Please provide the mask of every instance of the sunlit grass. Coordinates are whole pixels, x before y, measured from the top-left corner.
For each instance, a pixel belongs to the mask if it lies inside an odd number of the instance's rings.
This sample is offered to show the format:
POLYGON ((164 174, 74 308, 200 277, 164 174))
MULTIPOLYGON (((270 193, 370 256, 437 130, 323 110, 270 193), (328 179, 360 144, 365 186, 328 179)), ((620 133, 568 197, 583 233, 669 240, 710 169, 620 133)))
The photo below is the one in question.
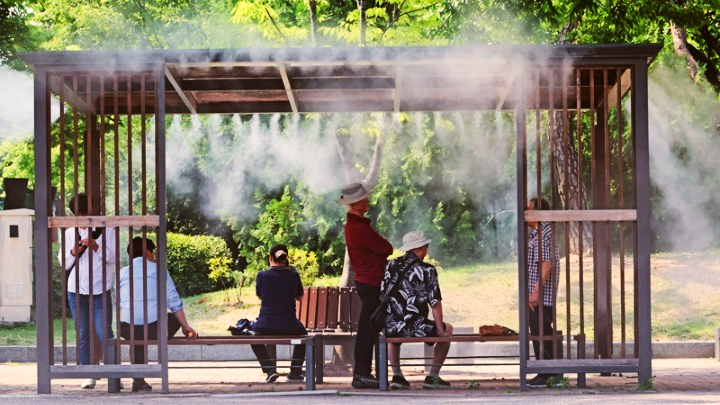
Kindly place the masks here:
MULTIPOLYGON (((0 346, 34 346, 36 343, 36 326, 34 322, 21 325, 0 325, 0 346)), ((58 346, 62 341, 62 322, 58 320, 53 321, 54 341, 58 346)), ((74 344, 75 340, 75 332, 73 320, 69 319, 66 324, 67 329, 66 336, 68 344, 74 344)))

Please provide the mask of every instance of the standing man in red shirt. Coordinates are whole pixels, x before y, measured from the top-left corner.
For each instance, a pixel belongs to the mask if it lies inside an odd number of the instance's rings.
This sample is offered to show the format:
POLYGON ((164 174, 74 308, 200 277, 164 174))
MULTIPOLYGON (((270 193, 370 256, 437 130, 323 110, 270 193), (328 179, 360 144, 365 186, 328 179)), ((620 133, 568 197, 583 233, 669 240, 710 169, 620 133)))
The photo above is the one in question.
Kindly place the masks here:
POLYGON ((353 183, 343 188, 338 203, 349 206, 345 228, 346 245, 354 275, 355 285, 362 303, 354 350, 354 374, 352 384, 353 388, 379 388, 379 382, 371 373, 373 349, 380 331, 370 325, 370 316, 379 304, 380 287, 387 262, 387 257, 391 255, 393 251, 392 245, 371 227, 371 220, 365 217, 369 207, 369 197, 371 193, 360 183, 353 183))

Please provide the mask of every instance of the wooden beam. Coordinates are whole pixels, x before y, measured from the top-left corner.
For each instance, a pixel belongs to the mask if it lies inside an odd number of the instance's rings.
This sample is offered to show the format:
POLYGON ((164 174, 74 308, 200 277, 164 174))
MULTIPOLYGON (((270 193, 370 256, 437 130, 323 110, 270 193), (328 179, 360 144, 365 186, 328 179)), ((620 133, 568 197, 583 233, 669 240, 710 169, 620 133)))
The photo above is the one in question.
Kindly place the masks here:
POLYGON ((144 216, 76 216, 50 217, 48 220, 48 227, 51 228, 90 227, 128 227, 159 226, 159 215, 146 215, 144 216))
MULTIPOLYGON (((96 108, 91 104, 86 103, 81 97, 74 93, 73 89, 66 85, 62 79, 63 75, 51 73, 50 76, 50 87, 55 90, 59 95, 61 90, 64 92, 65 101, 75 108, 80 112, 84 112, 93 114, 97 114, 96 108)), ((91 89, 87 89, 87 91, 91 91, 91 89)), ((82 75, 77 77, 83 77, 82 75)))
POLYGON ((608 111, 618 105, 619 101, 617 98, 617 89, 620 85, 621 93, 621 98, 630 90, 631 86, 631 76, 632 74, 631 69, 625 69, 621 76, 619 80, 608 92, 608 99, 607 101, 608 111))
POLYGON ((179 74, 176 69, 170 65, 165 65, 165 75, 168 79, 180 98, 191 113, 192 114, 197 114, 196 103, 192 95, 187 95, 183 90, 178 82, 174 76, 179 74), (191 97, 193 100, 191 101, 191 97))
POLYGON ((287 95, 289 103, 290 103, 291 109, 293 113, 298 113, 297 105, 293 91, 287 72, 286 65, 283 63, 279 63, 278 66, 287 95))
POLYGON ((633 209, 609 209, 607 210, 554 210, 550 211, 546 210, 533 210, 525 212, 525 222, 596 222, 607 221, 611 222, 628 221, 637 221, 637 212, 633 209))

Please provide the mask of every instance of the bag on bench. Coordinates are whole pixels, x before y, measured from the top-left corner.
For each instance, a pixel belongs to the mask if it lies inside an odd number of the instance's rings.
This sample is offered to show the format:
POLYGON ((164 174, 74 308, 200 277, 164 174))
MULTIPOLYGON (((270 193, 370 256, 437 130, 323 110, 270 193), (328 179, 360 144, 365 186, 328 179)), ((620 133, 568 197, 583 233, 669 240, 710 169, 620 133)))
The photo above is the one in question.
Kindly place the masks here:
POLYGON ((480 335, 485 336, 516 336, 519 334, 512 329, 496 324, 492 325, 482 325, 480 328, 480 335))
POLYGON ((227 329, 235 336, 242 335, 251 335, 254 322, 250 321, 247 319, 240 319, 235 326, 231 326, 227 329))

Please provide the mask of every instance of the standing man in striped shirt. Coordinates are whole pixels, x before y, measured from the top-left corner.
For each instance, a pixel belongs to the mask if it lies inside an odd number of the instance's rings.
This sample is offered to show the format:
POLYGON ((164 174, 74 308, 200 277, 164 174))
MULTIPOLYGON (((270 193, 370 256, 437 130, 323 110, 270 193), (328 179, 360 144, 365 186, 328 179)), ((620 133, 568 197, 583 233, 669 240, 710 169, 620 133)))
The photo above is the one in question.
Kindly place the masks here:
MULTIPOLYGON (((529 238, 527 259, 529 296, 528 302, 530 310, 529 314, 530 332, 532 336, 540 336, 540 327, 542 322, 542 336, 546 339, 554 336, 555 331, 554 318, 554 310, 559 282, 559 259, 557 247, 553 240, 553 230, 550 222, 527 222, 532 229, 529 238)), ((555 340, 544 340, 542 344, 535 338, 532 342, 536 359, 555 359, 555 340)), ((539 374, 527 383, 528 387, 534 388, 545 387, 550 383, 559 384, 562 374, 539 374), (555 381, 550 381, 553 376, 555 381)), ((550 204, 543 198, 532 198, 527 205, 527 210, 550 210, 550 204)))

